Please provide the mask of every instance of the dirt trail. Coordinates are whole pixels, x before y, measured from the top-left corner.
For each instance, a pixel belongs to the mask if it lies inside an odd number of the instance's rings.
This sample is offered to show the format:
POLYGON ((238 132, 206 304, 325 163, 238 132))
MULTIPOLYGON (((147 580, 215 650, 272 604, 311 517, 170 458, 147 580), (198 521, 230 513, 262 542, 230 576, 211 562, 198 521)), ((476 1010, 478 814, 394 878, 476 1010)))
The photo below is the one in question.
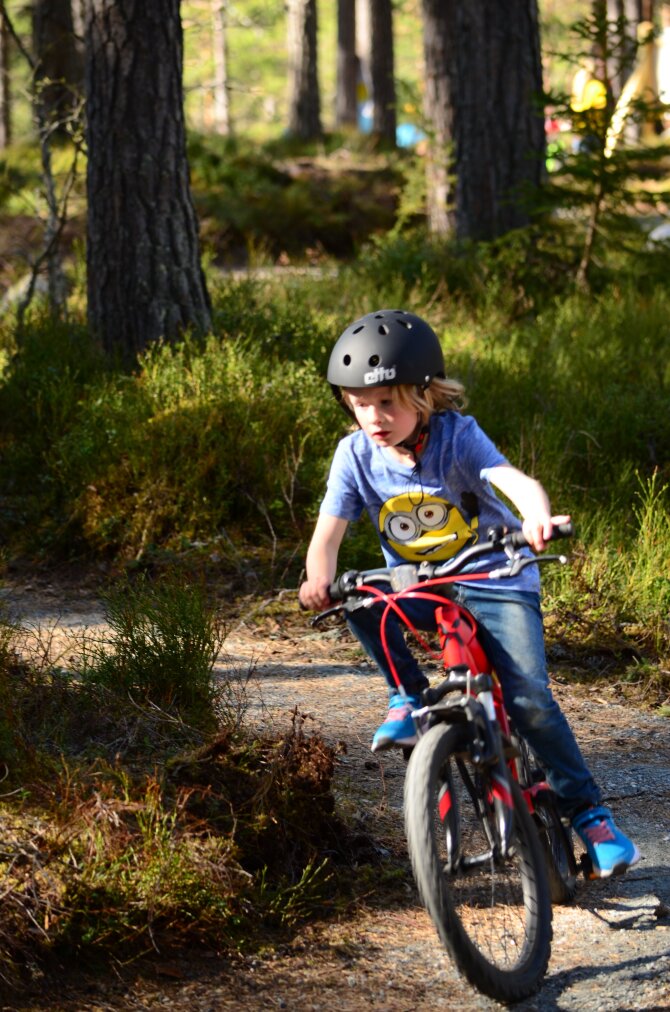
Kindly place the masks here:
MULTIPOLYGON (((554 940, 547 978, 539 994, 515 1007, 524 1010, 605 1010, 611 1012, 670 1009, 670 722, 640 711, 622 701, 615 686, 593 690, 569 684, 558 676, 553 686, 593 770, 623 829, 636 840, 644 858, 627 876, 607 882, 582 883, 574 905, 554 908, 554 940)), ((92 1012, 168 1009, 198 1012, 238 1009, 337 1010, 355 1012, 369 1007, 394 1012, 448 1008, 465 1012, 503 1007, 477 993, 456 974, 416 896, 412 881, 408 878, 403 904, 381 910, 362 902, 359 910, 344 919, 304 929, 291 945, 264 957, 223 959, 207 952, 127 978, 99 979, 85 974, 46 999, 0 1006, 5 1009, 92 1012)), ((329 740, 347 743, 338 770, 336 787, 339 804, 389 850, 403 846, 401 803, 404 764, 398 753, 386 754, 380 762, 369 751, 369 738, 384 709, 384 687, 341 629, 316 634, 306 626, 288 629, 264 620, 262 636, 253 622, 230 630, 220 671, 243 672, 252 664, 256 672, 248 687, 248 719, 264 725, 286 725, 296 705, 329 740)), ((52 632, 52 646, 67 651, 67 640, 101 621, 93 602, 15 588, 9 599, 25 618, 52 632)))

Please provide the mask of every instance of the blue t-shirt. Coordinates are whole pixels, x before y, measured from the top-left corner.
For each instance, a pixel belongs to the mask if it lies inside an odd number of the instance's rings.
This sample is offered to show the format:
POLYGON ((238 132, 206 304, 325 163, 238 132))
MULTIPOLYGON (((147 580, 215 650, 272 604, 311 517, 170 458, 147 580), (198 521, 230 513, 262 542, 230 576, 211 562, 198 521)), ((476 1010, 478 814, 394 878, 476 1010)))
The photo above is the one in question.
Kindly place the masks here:
MULTIPOLYGON (((431 416, 428 440, 416 466, 400 463, 358 429, 341 440, 334 454, 325 495, 320 508, 320 513, 354 522, 366 510, 378 534, 387 566, 405 563, 442 562, 453 557, 461 550, 477 543, 491 525, 502 525, 511 530, 521 529, 520 520, 496 495, 487 478, 489 469, 509 462, 480 428, 474 418, 449 411, 431 416)), ((537 566, 528 566, 515 578, 487 581, 486 587, 533 591, 539 590, 537 566)), ((464 571, 488 570, 503 563, 503 553, 492 553, 479 558, 464 571)))

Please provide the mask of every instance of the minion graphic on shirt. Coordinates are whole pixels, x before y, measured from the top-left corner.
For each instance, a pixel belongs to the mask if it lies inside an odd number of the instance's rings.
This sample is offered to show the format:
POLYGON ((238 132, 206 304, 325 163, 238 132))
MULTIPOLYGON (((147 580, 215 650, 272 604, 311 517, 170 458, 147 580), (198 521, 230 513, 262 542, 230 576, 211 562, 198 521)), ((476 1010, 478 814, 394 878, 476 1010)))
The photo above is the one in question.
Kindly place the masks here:
POLYGON ((443 561, 454 556, 465 547, 476 543, 478 536, 478 508, 475 496, 466 493, 463 497, 463 511, 446 499, 424 494, 417 500, 416 492, 393 496, 382 505, 379 515, 379 528, 382 539, 400 556, 409 562, 443 561))

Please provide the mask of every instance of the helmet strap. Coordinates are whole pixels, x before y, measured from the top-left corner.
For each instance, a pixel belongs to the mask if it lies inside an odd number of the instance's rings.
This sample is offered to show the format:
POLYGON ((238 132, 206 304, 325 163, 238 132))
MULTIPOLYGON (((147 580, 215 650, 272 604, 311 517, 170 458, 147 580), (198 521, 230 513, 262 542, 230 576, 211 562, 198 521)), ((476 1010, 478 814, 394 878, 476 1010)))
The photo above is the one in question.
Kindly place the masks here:
POLYGON ((412 455, 416 463, 423 450, 428 437, 429 429, 429 425, 422 423, 420 419, 417 426, 409 437, 398 444, 397 447, 408 450, 412 455))

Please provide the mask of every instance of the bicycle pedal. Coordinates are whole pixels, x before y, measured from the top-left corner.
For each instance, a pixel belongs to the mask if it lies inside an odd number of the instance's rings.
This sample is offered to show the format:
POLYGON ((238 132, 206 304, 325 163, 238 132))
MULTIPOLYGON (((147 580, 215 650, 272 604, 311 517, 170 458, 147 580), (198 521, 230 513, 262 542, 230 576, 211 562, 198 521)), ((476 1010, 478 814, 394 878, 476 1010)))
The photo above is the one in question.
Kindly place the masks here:
POLYGON ((593 872, 593 864, 591 859, 587 853, 583 853, 580 858, 578 866, 578 870, 582 872, 586 880, 591 880, 597 877, 593 872))

